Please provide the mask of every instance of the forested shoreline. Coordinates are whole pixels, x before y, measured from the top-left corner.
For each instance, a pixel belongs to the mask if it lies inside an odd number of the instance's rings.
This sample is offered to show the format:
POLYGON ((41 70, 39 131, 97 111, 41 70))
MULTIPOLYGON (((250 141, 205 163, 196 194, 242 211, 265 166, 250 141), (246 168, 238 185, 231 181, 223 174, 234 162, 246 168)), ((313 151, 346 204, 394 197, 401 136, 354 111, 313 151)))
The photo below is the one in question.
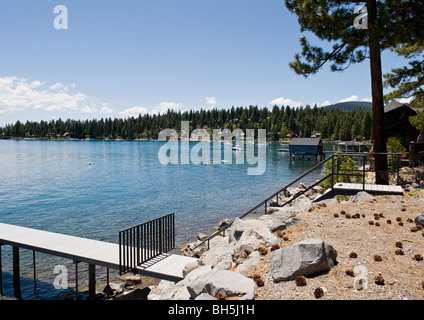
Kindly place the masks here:
POLYGON ((189 121, 191 130, 202 128, 207 129, 211 134, 213 129, 228 129, 232 130, 239 128, 243 130, 250 129, 266 129, 268 140, 278 140, 293 136, 309 137, 319 133, 321 138, 332 140, 372 140, 372 111, 359 109, 348 111, 334 110, 309 106, 297 108, 287 106, 268 108, 259 108, 255 106, 247 107, 233 107, 229 109, 193 110, 183 112, 170 110, 162 114, 147 114, 126 118, 106 118, 87 120, 60 119, 55 120, 34 122, 29 121, 25 122, 18 121, 0 128, 0 139, 7 139, 31 138, 38 139, 122 139, 126 140, 143 139, 157 139, 159 132, 163 129, 171 129, 180 130, 181 121, 189 121))

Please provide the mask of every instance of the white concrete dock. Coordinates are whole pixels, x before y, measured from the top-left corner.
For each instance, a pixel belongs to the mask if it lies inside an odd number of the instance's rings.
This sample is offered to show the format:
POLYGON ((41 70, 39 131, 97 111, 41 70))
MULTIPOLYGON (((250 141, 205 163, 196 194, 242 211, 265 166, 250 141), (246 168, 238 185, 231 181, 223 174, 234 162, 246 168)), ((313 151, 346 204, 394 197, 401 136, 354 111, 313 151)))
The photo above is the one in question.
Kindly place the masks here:
MULTIPOLYGON (((16 248, 21 248, 53 255, 70 259, 77 263, 84 262, 90 265, 96 265, 119 270, 119 245, 117 244, 78 237, 45 231, 8 224, 0 223, 0 245, 10 245, 16 248)), ((183 271, 185 266, 190 262, 197 259, 176 254, 163 253, 158 256, 137 267, 134 272, 138 274, 173 281, 178 281, 183 279, 183 271)))

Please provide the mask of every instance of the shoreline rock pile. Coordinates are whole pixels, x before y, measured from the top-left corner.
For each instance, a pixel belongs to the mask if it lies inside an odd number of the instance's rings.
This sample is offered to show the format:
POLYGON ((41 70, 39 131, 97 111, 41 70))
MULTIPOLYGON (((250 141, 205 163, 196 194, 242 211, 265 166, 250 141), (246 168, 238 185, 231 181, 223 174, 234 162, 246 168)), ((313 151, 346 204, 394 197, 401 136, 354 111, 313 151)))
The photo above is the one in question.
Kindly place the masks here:
MULTIPOLYGON (((312 202, 318 194, 322 193, 322 189, 317 187, 312 189, 294 200, 291 204, 281 208, 276 206, 276 199, 272 202, 273 207, 264 215, 256 219, 236 219, 226 231, 224 236, 217 236, 211 239, 208 251, 205 243, 194 251, 193 249, 200 241, 188 244, 181 250, 182 254, 200 258, 197 263, 187 265, 184 271, 185 278, 177 283, 166 281, 161 281, 158 286, 151 288, 148 300, 199 300, 228 299, 251 300, 255 299, 255 288, 264 284, 258 271, 255 275, 255 270, 263 268, 262 256, 271 251, 271 257, 270 270, 275 282, 283 281, 302 276, 325 272, 329 270, 336 264, 337 252, 331 245, 319 239, 308 239, 282 249, 281 244, 284 239, 284 231, 287 227, 303 222, 295 215, 300 212, 313 210, 314 206, 312 202)), ((290 188, 280 196, 279 203, 283 203, 305 189, 305 185, 301 183, 295 188, 290 188)), ((221 227, 232 222, 225 220, 220 223, 221 227)), ((204 239, 203 235, 198 238, 204 239)))
MULTIPOLYGON (((143 299, 156 300, 239 300, 295 298, 304 299, 311 296, 299 289, 312 284, 316 287, 312 297, 332 299, 336 294, 350 295, 350 289, 355 290, 355 296, 362 297, 371 294, 378 298, 382 295, 391 297, 395 294, 399 297, 411 296, 401 285, 400 274, 396 272, 396 279, 385 280, 389 287, 382 285, 375 286, 366 280, 384 271, 384 275, 390 274, 388 270, 376 269, 364 254, 366 248, 361 247, 361 240, 350 236, 353 231, 348 231, 348 227, 353 228, 364 237, 370 236, 367 245, 380 243, 379 250, 374 246, 369 255, 373 255, 376 268, 385 261, 390 261, 387 268, 393 268, 393 261, 401 256, 388 257, 382 239, 373 235, 375 226, 369 226, 367 222, 348 218, 349 208, 363 208, 362 217, 377 210, 383 210, 381 205, 386 202, 391 206, 395 204, 405 212, 405 201, 421 211, 424 207, 418 204, 423 202, 405 188, 408 198, 384 197, 378 199, 364 192, 359 192, 356 196, 339 199, 333 198, 318 202, 312 201, 324 191, 319 188, 314 188, 283 207, 277 206, 276 198, 265 215, 254 218, 235 219, 233 223, 227 219, 221 221, 220 226, 211 231, 230 226, 224 233, 209 240, 209 249, 206 243, 195 249, 192 249, 208 236, 199 234, 198 241, 186 245, 180 252, 185 255, 199 258, 185 267, 183 280, 176 283, 163 280, 156 285, 144 289, 143 299), (351 246, 362 254, 360 258, 352 259, 351 246), (350 232, 345 238, 339 236, 344 232, 350 232), (330 229, 325 230, 323 220, 327 223, 330 229), (313 212, 317 208, 323 214, 313 212), (304 233, 300 236, 295 236, 299 231, 304 233), (333 232, 338 233, 337 237, 333 237, 333 232)), ((302 182, 295 188, 290 188, 277 200, 280 205, 307 188, 302 182)), ((389 217, 393 223, 378 227, 393 233, 395 213, 389 217)), ((424 225, 424 210, 412 221, 418 226, 424 225)))

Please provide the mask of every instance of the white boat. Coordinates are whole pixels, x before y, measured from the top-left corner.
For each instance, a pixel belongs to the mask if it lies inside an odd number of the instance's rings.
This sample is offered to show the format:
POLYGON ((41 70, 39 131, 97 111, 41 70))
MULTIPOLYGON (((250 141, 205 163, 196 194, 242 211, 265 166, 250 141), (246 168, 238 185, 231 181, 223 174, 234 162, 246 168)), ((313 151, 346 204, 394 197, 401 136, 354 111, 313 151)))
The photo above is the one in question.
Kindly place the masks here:
POLYGON ((234 151, 239 151, 243 150, 239 145, 235 145, 232 149, 234 151))

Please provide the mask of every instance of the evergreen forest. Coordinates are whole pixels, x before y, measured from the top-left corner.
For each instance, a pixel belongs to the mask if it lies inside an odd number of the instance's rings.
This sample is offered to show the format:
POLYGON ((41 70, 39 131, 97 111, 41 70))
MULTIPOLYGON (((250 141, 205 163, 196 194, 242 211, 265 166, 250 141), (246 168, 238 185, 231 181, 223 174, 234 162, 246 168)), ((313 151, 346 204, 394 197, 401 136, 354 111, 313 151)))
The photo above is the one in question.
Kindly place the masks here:
POLYGON ((162 114, 147 114, 126 118, 106 118, 87 120, 60 119, 55 120, 34 122, 30 121, 23 122, 19 121, 0 127, 0 138, 4 139, 17 138, 56 139, 123 139, 127 140, 142 139, 157 139, 159 132, 163 129, 171 129, 180 130, 181 121, 189 121, 191 130, 199 128, 207 129, 211 135, 213 129, 255 129, 255 133, 260 129, 266 129, 268 140, 279 140, 297 136, 308 137, 316 135, 329 140, 372 140, 372 114, 371 110, 358 109, 346 111, 342 109, 310 107, 308 104, 306 107, 275 106, 270 109, 266 107, 260 108, 256 106, 242 107, 233 107, 229 109, 192 110, 183 112, 170 110, 162 114))

